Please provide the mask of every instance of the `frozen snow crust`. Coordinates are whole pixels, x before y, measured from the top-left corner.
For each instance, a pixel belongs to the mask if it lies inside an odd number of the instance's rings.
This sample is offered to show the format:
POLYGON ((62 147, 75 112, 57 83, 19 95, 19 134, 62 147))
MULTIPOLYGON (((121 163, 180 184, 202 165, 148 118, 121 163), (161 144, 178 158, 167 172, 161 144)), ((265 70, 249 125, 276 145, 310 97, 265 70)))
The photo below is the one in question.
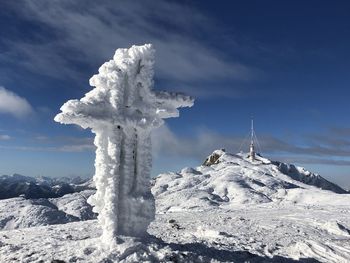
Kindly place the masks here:
POLYGON ((99 68, 99 73, 90 78, 90 85, 95 87, 81 99, 68 101, 61 108, 62 112, 55 117, 55 121, 65 124, 76 124, 84 128, 91 128, 95 136, 96 155, 94 180, 97 192, 87 200, 94 207, 93 211, 98 213, 98 220, 103 229, 102 240, 108 246, 116 242, 116 237, 121 234, 141 237, 146 235, 148 226, 155 216, 155 208, 154 199, 150 189, 150 173, 152 164, 150 132, 164 123, 163 118, 178 117, 179 113, 177 108, 193 106, 193 99, 182 94, 152 91, 153 83, 154 50, 150 44, 141 46, 133 46, 128 49, 117 49, 112 60, 105 63, 99 68))

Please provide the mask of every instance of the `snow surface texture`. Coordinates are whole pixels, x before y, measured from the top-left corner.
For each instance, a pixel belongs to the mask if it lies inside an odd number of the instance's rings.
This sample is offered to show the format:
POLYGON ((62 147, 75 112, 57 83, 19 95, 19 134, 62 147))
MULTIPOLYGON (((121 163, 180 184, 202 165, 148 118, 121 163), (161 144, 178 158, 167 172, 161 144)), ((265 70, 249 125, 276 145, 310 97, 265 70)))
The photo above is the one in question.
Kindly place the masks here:
POLYGON ((43 226, 7 231, 0 231, 0 256, 1 262, 19 262, 23 263, 42 262, 51 262, 55 260, 62 260, 66 262, 89 262, 93 263, 104 262, 235 262, 303 262, 348 263, 350 258, 350 221, 349 217, 350 211, 349 206, 333 206, 329 205, 315 206, 293 205, 283 206, 270 203, 266 204, 241 206, 234 209, 225 210, 221 208, 215 208, 205 211, 158 214, 147 231, 154 236, 142 239, 120 236, 118 240, 119 244, 115 250, 100 249, 98 242, 102 231, 96 220, 69 223, 62 225, 43 226))
POLYGON ((189 107, 193 105, 193 98, 181 94, 152 91, 153 83, 154 50, 150 44, 140 46, 133 46, 128 49, 117 49, 113 59, 103 64, 99 70, 99 74, 93 76, 90 80, 90 85, 96 87, 79 100, 70 100, 61 107, 62 112, 55 117, 55 121, 65 124, 76 124, 84 128, 91 128, 95 136, 94 142, 96 146, 95 173, 94 179, 97 190, 96 194, 87 201, 94 206, 94 212, 98 213, 98 218, 103 230, 102 239, 105 244, 115 244, 117 234, 121 234, 133 236, 142 236, 146 234, 147 228, 155 215, 154 199, 150 190, 150 173, 152 164, 150 132, 164 123, 162 118, 179 117, 178 107, 189 107))
MULTIPOLYGON (((61 260, 68 262, 251 262, 350 262, 350 195, 336 193, 303 183, 306 177, 315 175, 299 168, 301 181, 281 172, 280 167, 269 160, 258 156, 256 162, 251 162, 245 154, 232 155, 219 150, 210 155, 207 159, 212 161, 196 168, 185 168, 180 172, 160 175, 153 180, 152 192, 155 193, 157 213, 155 220, 149 225, 148 232, 151 236, 140 238, 134 238, 123 236, 118 236, 118 246, 112 251, 107 248, 100 248, 98 243, 102 230, 96 220, 68 223, 60 225, 42 226, 23 229, 0 231, 0 262, 50 262, 54 260, 61 260)), ((18 202, 18 197, 0 201, 1 218, 19 209, 19 204, 23 208, 29 204, 18 202), (4 207, 4 201, 13 203, 11 208, 8 203, 4 207)), ((73 201, 74 196, 68 195, 51 202, 60 205, 67 203, 62 198, 66 198, 73 201)), ((70 212, 71 208, 62 207, 60 211, 70 212)), ((70 215, 77 216, 77 212, 74 208, 70 215)), ((24 218, 26 213, 12 216, 24 218)), ((36 220, 37 224, 44 218, 39 216, 36 220)), ((325 188, 330 186, 323 180, 325 188)))
POLYGON ((94 190, 87 190, 77 193, 67 194, 62 197, 46 199, 42 198, 38 199, 26 199, 22 197, 0 200, 0 229, 6 230, 56 224, 64 224, 70 222, 96 219, 96 214, 92 212, 92 207, 87 202, 87 198, 95 192, 94 190))

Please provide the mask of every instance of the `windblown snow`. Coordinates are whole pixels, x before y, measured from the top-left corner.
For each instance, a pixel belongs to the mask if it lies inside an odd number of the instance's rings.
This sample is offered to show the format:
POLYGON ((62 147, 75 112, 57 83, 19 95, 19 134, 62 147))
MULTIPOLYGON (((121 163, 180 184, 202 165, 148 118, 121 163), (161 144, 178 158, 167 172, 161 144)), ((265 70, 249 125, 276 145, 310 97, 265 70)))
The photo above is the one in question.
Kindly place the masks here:
MULTIPOLYGON (((243 154, 230 154, 218 149, 206 159, 203 165, 193 168, 185 168, 178 172, 162 174, 152 180, 152 191, 156 201, 156 217, 148 229, 149 236, 143 238, 119 237, 117 248, 112 251, 99 247, 98 241, 102 231, 96 220, 80 221, 90 217, 89 211, 81 208, 90 206, 73 193, 58 198, 38 199, 11 198, 0 201, 1 218, 10 218, 7 223, 1 222, 0 241, 0 262, 50 262, 54 260, 62 260, 66 262, 350 262, 350 195, 344 190, 318 175, 296 166, 275 162, 258 155, 253 163, 243 154), (47 214, 53 214, 52 218, 46 218, 44 212, 38 212, 40 207, 47 207, 47 214)), ((91 194, 86 189, 86 197, 91 194)))

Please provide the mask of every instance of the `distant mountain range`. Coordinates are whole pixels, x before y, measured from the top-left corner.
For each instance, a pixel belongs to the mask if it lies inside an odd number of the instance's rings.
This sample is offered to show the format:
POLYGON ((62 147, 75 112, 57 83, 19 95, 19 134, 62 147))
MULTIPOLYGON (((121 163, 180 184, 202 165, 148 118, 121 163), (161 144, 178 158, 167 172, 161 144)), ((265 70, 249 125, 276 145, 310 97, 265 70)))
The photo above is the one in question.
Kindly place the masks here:
MULTIPOLYGON (((227 177, 232 177, 232 184, 240 180, 241 184, 251 185, 254 190, 264 178, 271 176, 275 176, 271 188, 282 187, 290 188, 293 184, 292 181, 296 181, 340 194, 350 193, 319 175, 308 171, 304 168, 276 161, 271 161, 258 155, 256 163, 251 163, 243 154, 228 154, 221 150, 216 150, 206 159, 202 166, 195 168, 185 168, 179 173, 164 174, 157 177, 155 182, 165 180, 162 178, 174 178, 175 181, 183 175, 190 175, 194 178, 206 181, 206 177, 210 176, 210 181, 214 179, 214 175, 223 180, 227 177), (279 174, 286 175, 288 179, 280 183, 280 179, 279 174), (251 177, 257 177, 253 181, 251 177)), ((49 198, 54 198, 61 197, 67 194, 94 189, 94 185, 91 178, 83 178, 79 177, 69 178, 68 177, 54 178, 40 176, 35 178, 16 174, 11 175, 4 175, 0 176, 0 199, 6 199, 21 196, 28 199, 49 198)), ((261 188, 264 185, 260 184, 261 188)))
POLYGON ((38 177, 34 178, 17 174, 11 175, 4 175, 0 176, 0 199, 6 199, 21 196, 25 198, 31 199, 44 198, 55 198, 63 196, 70 193, 79 192, 88 189, 93 189, 90 185, 91 178, 83 178, 78 177, 72 178, 61 177, 63 178, 38 177))

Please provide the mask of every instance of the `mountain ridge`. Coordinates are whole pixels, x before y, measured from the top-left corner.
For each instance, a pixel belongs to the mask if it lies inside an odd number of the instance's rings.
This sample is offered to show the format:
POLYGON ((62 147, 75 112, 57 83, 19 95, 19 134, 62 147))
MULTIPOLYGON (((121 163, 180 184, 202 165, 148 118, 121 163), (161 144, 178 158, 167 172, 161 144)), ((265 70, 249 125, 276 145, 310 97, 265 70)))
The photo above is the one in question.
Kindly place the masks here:
POLYGON ((164 173, 154 178, 152 191, 155 197, 158 206, 163 212, 170 211, 175 211, 185 209, 206 209, 215 206, 230 208, 236 205, 247 204, 253 204, 288 201, 292 202, 307 202, 308 197, 315 199, 317 195, 322 196, 326 202, 331 202, 330 198, 326 197, 335 194, 348 194, 348 192, 335 184, 330 182, 319 175, 310 172, 303 168, 279 162, 275 162, 261 156, 257 155, 256 160, 252 162, 245 153, 231 154, 227 153, 223 150, 216 150, 205 160, 203 164, 195 168, 187 167, 176 173, 164 173))
MULTIPOLYGON (((43 176, 35 177, 26 176, 14 173, 13 175, 0 175, 0 199, 5 199, 22 196, 25 198, 33 199, 38 198, 55 198, 64 196, 64 195, 85 190, 93 190, 94 186, 92 178, 82 178, 78 177, 70 178, 66 177, 56 178, 47 177, 43 176)), ((324 190, 329 190, 336 193, 347 194, 350 192, 327 180, 318 174, 307 171, 305 168, 290 164, 277 161, 271 161, 257 154, 255 165, 271 164, 276 166, 280 172, 295 180, 306 184, 315 186, 324 190)), ((247 155, 243 153, 233 154, 227 153, 222 149, 220 150, 216 150, 206 158, 202 165, 203 166, 210 167, 213 165, 217 165, 221 162, 220 158, 225 155, 235 157, 239 159, 243 159, 249 162, 247 155)), ((188 170, 187 173, 192 173, 197 174, 201 172, 193 168, 184 168, 182 171, 188 170)), ((235 162, 231 160, 231 165, 235 162)))
POLYGON ((0 176, 0 199, 5 199, 17 197, 21 196, 28 199, 49 198, 55 198, 64 196, 65 195, 90 189, 88 182, 92 179, 88 178, 83 179, 79 177, 69 178, 65 177, 59 178, 53 178, 41 176, 39 177, 33 177, 21 175, 16 173, 12 175, 4 175, 0 176))

